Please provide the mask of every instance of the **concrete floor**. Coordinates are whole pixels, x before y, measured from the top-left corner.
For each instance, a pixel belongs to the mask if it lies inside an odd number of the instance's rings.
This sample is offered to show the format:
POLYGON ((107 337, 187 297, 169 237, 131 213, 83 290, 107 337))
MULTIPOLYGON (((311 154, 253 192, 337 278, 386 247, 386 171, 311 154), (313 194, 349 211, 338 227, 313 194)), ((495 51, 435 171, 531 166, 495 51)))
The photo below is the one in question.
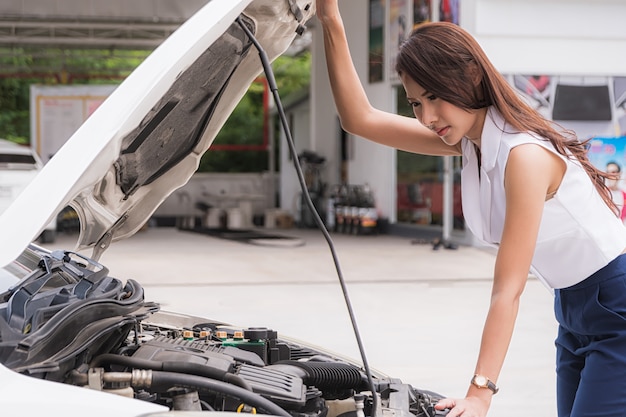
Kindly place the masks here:
MULTIPOLYGON (((113 243, 100 261, 109 268, 112 276, 122 279, 135 279, 145 287, 146 299, 160 302, 163 309, 217 319, 246 327, 259 326, 272 328, 282 334, 318 345, 350 357, 359 358, 359 350, 328 243, 318 230, 291 229, 273 231, 296 239, 259 245, 229 240, 168 228, 148 228, 127 240, 113 243)), ((332 240, 370 366, 413 385, 455 397, 464 395, 474 368, 483 322, 488 306, 492 273, 495 257, 493 251, 470 247, 433 250, 431 245, 412 244, 411 238, 386 235, 374 236, 353 236, 332 234, 332 240)), ((514 336, 505 365, 498 382, 501 390, 494 398, 489 415, 511 417, 556 416, 554 381, 554 339, 557 327, 552 312, 552 294, 532 277, 526 287, 514 336)), ((71 248, 73 236, 61 235, 53 247, 71 248)))

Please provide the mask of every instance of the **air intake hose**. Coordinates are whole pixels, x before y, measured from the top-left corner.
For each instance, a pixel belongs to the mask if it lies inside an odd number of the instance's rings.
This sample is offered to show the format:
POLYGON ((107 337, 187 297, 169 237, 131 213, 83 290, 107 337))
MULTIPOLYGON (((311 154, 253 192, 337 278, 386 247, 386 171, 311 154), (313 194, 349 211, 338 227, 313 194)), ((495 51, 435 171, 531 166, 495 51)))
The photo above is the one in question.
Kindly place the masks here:
POLYGON ((323 362, 309 361, 305 362, 295 361, 280 361, 270 367, 284 368, 282 366, 289 366, 297 368, 305 372, 297 372, 297 375, 301 377, 306 385, 311 385, 323 390, 355 389, 359 390, 363 388, 367 388, 367 383, 359 369, 349 364, 333 362, 323 362))

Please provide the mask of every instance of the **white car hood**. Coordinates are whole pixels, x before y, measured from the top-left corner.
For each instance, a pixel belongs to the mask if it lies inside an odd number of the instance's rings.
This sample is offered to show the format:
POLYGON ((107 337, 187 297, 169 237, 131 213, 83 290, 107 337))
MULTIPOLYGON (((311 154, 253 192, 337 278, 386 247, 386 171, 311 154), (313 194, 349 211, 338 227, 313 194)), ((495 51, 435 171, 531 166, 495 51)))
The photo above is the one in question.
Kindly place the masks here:
POLYGON ((313 0, 211 0, 162 44, 125 80, 73 135, 0 218, 0 266, 4 266, 18 257, 23 250, 65 206, 70 205, 77 211, 81 223, 76 250, 94 247, 93 256, 96 260, 111 242, 131 236, 142 227, 159 205, 177 188, 185 184, 197 169, 199 161, 253 80, 261 73, 262 67, 258 52, 236 20, 240 16, 265 50, 270 59, 274 59, 288 48, 302 26, 314 13, 313 0))

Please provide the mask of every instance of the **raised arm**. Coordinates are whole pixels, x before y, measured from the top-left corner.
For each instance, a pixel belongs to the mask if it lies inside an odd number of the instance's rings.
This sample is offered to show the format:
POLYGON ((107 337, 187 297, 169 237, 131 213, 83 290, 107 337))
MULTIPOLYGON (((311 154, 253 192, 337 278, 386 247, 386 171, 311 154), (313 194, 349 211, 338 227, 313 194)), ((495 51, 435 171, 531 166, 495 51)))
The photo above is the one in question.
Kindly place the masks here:
POLYGON ((458 148, 448 146, 433 132, 425 127, 416 119, 385 112, 375 108, 371 105, 360 81, 352 60, 342 19, 339 12, 338 0, 316 0, 316 12, 323 29, 324 43, 329 77, 334 99, 342 126, 346 131, 369 140, 403 150, 417 153, 433 155, 456 155, 460 153, 458 148))

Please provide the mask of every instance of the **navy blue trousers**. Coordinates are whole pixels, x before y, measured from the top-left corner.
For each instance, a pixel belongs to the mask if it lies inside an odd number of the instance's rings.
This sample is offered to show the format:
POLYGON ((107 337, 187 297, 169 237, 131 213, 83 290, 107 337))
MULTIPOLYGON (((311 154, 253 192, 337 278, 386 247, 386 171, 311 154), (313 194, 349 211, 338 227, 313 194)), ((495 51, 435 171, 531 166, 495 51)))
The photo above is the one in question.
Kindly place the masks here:
POLYGON ((606 266, 580 283, 564 289, 555 290, 555 312, 559 327, 556 343, 557 353, 557 404, 559 417, 626 417, 626 255, 621 255, 606 266))

